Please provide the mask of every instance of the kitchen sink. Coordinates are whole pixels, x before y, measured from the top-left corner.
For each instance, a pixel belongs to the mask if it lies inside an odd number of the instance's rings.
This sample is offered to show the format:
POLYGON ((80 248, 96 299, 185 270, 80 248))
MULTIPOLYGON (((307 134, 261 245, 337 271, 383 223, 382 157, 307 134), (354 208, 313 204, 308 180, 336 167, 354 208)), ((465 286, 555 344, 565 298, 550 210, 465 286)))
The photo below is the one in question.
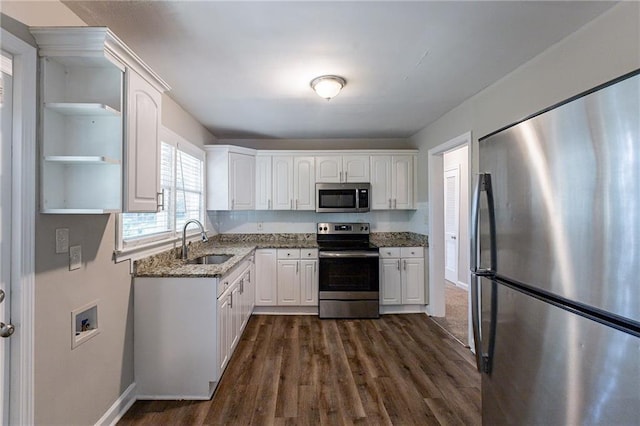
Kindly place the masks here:
POLYGON ((224 263, 233 257, 235 255, 225 254, 218 254, 212 255, 203 256, 189 260, 185 263, 192 264, 220 264, 224 263))

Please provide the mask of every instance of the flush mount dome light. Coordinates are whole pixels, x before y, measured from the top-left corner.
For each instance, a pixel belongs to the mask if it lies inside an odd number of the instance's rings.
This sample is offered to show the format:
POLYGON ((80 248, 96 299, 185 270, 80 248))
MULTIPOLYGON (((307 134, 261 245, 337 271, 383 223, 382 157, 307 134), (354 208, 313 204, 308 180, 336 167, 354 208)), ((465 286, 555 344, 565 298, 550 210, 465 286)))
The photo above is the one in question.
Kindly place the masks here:
POLYGON ((328 100, 338 95, 343 87, 346 85, 346 80, 341 77, 333 75, 326 75, 315 78, 311 81, 310 86, 319 96, 328 100))

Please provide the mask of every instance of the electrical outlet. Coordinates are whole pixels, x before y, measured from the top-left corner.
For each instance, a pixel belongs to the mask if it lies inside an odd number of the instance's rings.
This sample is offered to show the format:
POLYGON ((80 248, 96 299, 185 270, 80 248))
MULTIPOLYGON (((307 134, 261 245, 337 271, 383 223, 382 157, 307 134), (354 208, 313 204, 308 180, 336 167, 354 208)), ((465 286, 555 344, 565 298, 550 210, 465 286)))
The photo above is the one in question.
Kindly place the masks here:
POLYGON ((59 254, 60 253, 67 253, 69 250, 69 228, 59 228, 55 230, 55 235, 56 247, 55 252, 59 254))
POLYGON ((263 229, 263 222, 257 222, 257 229, 258 231, 262 231, 263 229))
POLYGON ((69 252, 69 271, 73 270, 80 269, 82 264, 82 259, 81 244, 76 246, 71 246, 69 252))

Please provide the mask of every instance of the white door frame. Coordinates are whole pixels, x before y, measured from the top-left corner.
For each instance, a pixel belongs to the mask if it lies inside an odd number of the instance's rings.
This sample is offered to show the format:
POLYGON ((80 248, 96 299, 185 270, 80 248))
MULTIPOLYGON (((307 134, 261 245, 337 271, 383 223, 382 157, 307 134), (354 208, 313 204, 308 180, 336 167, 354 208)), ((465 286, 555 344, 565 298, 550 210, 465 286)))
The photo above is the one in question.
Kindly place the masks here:
POLYGON ((11 321, 17 329, 11 337, 10 424, 30 425, 34 423, 34 298, 35 276, 35 232, 36 192, 36 71, 37 63, 36 48, 28 44, 4 29, 1 29, 1 48, 13 56, 14 71, 12 161, 12 228, 18 232, 12 232, 11 257, 12 268, 11 279, 11 321))
MULTIPOLYGON (((443 153, 467 145, 468 149, 468 164, 472 165, 472 132, 468 132, 428 150, 429 214, 429 300, 427 308, 427 314, 432 316, 441 317, 445 315, 445 279, 444 266, 445 262, 444 245, 444 193, 442 189, 444 184, 444 164, 443 153)), ((459 241, 460 250, 466 245, 468 251, 470 247, 467 241, 459 241)), ((458 267, 470 272, 468 264, 464 265, 460 264, 458 267)), ((467 178, 471 181, 471 171, 467 178)), ((471 282, 469 275, 469 283, 471 282)))

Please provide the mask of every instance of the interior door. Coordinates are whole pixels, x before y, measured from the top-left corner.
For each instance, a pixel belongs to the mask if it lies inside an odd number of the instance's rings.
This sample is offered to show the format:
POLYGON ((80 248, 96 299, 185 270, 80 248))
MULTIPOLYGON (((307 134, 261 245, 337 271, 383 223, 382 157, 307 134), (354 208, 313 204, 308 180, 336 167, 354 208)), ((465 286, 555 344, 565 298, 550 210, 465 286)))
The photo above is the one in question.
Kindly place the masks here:
POLYGON ((444 171, 444 207, 445 227, 444 231, 445 237, 445 279, 454 284, 458 282, 458 268, 459 246, 458 242, 459 224, 459 168, 455 167, 444 171))
MULTIPOLYGON (((11 165, 13 92, 12 81, 12 60, 10 55, 2 51, 1 60, 0 93, 1 142, 0 161, 0 221, 1 225, 0 230, 0 326, 4 330, 10 322, 10 303, 11 261, 12 181, 11 165)), ((10 339, 0 337, 0 424, 9 424, 9 391, 10 369, 10 339)))

